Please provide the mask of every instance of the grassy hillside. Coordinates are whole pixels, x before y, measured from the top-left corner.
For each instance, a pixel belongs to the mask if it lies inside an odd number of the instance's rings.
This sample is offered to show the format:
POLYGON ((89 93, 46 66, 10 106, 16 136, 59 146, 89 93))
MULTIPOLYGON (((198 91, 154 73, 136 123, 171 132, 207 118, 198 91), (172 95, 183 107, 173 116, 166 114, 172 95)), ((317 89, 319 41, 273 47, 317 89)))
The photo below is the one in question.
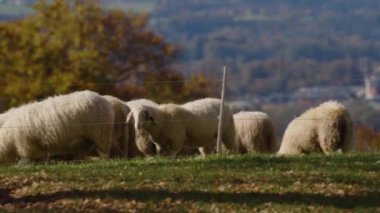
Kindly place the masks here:
POLYGON ((0 210, 16 210, 22 208, 39 211, 48 209, 52 210, 79 211, 98 211, 113 210, 118 211, 189 212, 229 212, 234 209, 243 212, 252 212, 252 210, 289 211, 316 211, 320 212, 333 211, 352 211, 367 212, 380 211, 380 155, 350 155, 328 156, 313 155, 309 156, 285 158, 266 155, 210 157, 206 160, 190 158, 179 159, 127 160, 98 161, 78 164, 74 163, 66 164, 62 163, 46 165, 12 166, 0 168, 0 210))

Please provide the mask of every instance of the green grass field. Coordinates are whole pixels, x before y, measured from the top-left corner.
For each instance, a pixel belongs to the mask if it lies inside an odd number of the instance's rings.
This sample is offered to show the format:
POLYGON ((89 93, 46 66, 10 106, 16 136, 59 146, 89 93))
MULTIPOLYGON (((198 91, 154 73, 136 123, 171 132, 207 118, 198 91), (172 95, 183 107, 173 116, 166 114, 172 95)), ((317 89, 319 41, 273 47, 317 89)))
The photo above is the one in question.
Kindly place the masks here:
POLYGON ((62 163, 39 165, 15 166, 0 166, 0 210, 16 211, 21 209, 31 211, 41 211, 45 210, 75 212, 84 211, 163 212, 231 212, 248 212, 265 210, 281 212, 327 212, 380 212, 380 154, 359 155, 355 154, 327 156, 317 155, 290 157, 276 157, 268 155, 224 156, 212 156, 205 159, 191 158, 173 159, 156 158, 152 159, 95 161, 83 163, 62 163))

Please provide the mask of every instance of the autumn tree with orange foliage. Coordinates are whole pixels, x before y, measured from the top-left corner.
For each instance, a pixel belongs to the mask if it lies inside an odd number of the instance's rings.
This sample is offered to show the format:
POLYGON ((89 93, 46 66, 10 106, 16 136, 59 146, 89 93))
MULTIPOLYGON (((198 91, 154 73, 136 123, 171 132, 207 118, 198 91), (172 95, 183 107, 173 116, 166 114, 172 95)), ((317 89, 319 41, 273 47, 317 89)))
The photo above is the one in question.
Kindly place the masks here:
POLYGON ((51 95, 83 89, 94 90, 104 94, 113 94, 125 99, 141 96, 153 97, 158 101, 162 100, 181 99, 184 90, 183 75, 171 68, 170 64, 176 59, 177 53, 175 46, 166 42, 164 38, 147 29, 148 15, 128 13, 116 10, 104 10, 96 0, 77 0, 71 1, 63 0, 45 1, 41 0, 33 6, 35 13, 20 20, 0 23, 0 97, 8 105, 14 105, 46 97, 51 95), (152 84, 147 82, 168 82, 152 84))
POLYGON ((380 133, 376 132, 376 131, 369 127, 364 125, 361 125, 356 128, 355 136, 356 135, 354 150, 357 151, 371 152, 380 151, 380 133))

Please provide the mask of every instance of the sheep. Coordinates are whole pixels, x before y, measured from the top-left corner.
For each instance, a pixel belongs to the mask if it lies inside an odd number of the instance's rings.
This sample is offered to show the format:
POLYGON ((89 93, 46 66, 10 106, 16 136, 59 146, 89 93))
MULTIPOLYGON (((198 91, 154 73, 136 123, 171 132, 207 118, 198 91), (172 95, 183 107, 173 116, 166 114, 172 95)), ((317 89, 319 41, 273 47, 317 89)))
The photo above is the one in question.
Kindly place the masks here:
POLYGON ((16 113, 17 112, 17 108, 12 108, 8 110, 9 111, 4 112, 1 114, 0 115, 0 128, 1 128, 7 119, 12 116, 12 114, 16 113))
MULTIPOLYGON (((177 153, 177 156, 190 156, 199 155, 204 158, 207 154, 211 154, 216 153, 217 149, 216 144, 216 140, 215 143, 210 144, 204 147, 196 147, 188 146, 184 145, 180 151, 180 152, 177 153)), ((224 149, 224 153, 228 152, 228 150, 224 149)), ((224 148, 223 145, 222 147, 224 148)))
POLYGON ((135 123, 135 128, 139 130, 142 129, 146 131, 151 137, 153 142, 156 146, 156 150, 158 154, 165 155, 174 156, 181 150, 184 143, 186 139, 186 128, 185 121, 190 121, 195 119, 191 113, 185 109, 178 105, 174 104, 162 104, 157 107, 143 105, 136 109, 137 114, 133 117, 138 119, 135 123))
MULTIPOLYGON (((196 122, 188 122, 190 129, 189 141, 185 142, 187 146, 195 146, 200 147, 200 151, 203 157, 206 154, 211 153, 216 151, 216 139, 217 137, 219 117, 221 101, 215 98, 205 98, 186 103, 181 106, 186 109, 195 115, 196 122)), ((223 144, 227 150, 232 151, 236 151, 236 148, 234 140, 235 135, 235 131, 232 111, 228 105, 224 105, 223 118, 224 116, 222 131, 223 132, 222 139, 223 144)))
MULTIPOLYGON (((134 111, 132 111, 138 120, 135 124, 137 129, 144 129, 150 133, 157 148, 157 152, 161 154, 174 156, 181 150, 183 145, 187 147, 200 147, 204 149, 206 147, 214 146, 217 137, 219 109, 221 103, 219 99, 209 98, 205 98, 181 105, 173 104, 163 104, 158 107, 146 106, 142 106, 134 111)), ((222 141, 228 150, 235 150, 234 142, 235 130, 234 130, 232 114, 227 104, 224 108, 224 120, 222 141)), ((201 154, 204 156, 205 152, 201 150, 201 154)))
POLYGON ((159 105, 151 100, 145 99, 136 99, 124 103, 132 110, 128 115, 127 121, 129 132, 129 157, 146 156, 150 157, 156 155, 156 148, 149 133, 142 129, 135 129, 135 120, 132 111, 136 111, 142 105, 154 107, 158 107, 159 105))
POLYGON ((104 98, 95 92, 87 91, 81 91, 65 95, 50 97, 42 101, 29 104, 19 107, 16 113, 7 118, 0 130, 0 163, 13 163, 18 161, 23 162, 44 159, 48 156, 61 155, 59 156, 73 155, 82 156, 94 146, 101 158, 108 158, 113 136, 114 113, 111 104, 104 98))
POLYGON ((353 134, 353 127, 350 115, 346 108, 341 104, 335 101, 329 101, 308 110, 300 116, 290 122, 284 134, 281 146, 277 154, 298 154, 316 152, 321 152, 325 154, 329 154, 340 149, 345 153, 351 149, 353 134))
POLYGON ((127 120, 127 116, 130 112, 130 108, 121 100, 115 97, 107 95, 102 96, 111 104, 114 112, 115 123, 114 124, 114 137, 110 152, 110 157, 128 157, 128 153, 129 133, 126 122, 127 120))
MULTIPOLYGON (((128 114, 130 110, 128 106, 124 102, 117 98, 109 95, 102 96, 110 103, 113 109, 115 121, 114 126, 114 137, 110 152, 110 157, 127 157, 128 149, 128 130, 126 127, 126 119, 128 114)), ((12 108, 0 115, 0 128, 8 117, 9 118, 12 114, 17 113, 17 108, 12 108)), ((68 157, 58 156, 58 159, 72 159, 72 156, 68 157)))
POLYGON ((238 151, 241 153, 254 153, 269 152, 273 153, 277 151, 277 145, 275 132, 274 127, 269 117, 266 113, 260 112, 256 112, 242 111, 233 115, 234 122, 236 134, 235 137, 235 142, 238 147, 238 151))

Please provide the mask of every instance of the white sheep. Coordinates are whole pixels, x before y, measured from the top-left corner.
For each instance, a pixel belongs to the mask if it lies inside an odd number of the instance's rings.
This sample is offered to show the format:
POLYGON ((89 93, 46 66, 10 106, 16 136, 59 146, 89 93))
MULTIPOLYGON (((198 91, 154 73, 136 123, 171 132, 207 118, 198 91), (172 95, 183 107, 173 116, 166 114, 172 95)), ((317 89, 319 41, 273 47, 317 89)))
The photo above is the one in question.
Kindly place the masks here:
POLYGON ((142 106, 137 110, 138 114, 133 117, 140 119, 136 123, 138 129, 142 129, 149 133, 153 141, 156 146, 157 152, 162 155, 166 155, 175 156, 182 148, 187 136, 187 122, 195 121, 195 118, 190 112, 179 105, 173 104, 163 104, 158 107, 146 106, 142 106))
POLYGON ((316 152, 321 152, 328 154, 335 152, 340 149, 344 152, 350 151, 352 144, 353 132, 352 121, 349 113, 343 105, 334 101, 329 101, 308 110, 300 116, 294 119, 288 126, 284 134, 281 146, 278 154, 296 154, 316 152))
POLYGON ((16 113, 17 112, 17 108, 15 107, 13 108, 12 108, 1 114, 0 115, 0 127, 2 127, 5 122, 8 118, 12 116, 12 114, 16 113))
POLYGON ((129 157, 146 156, 154 156, 156 153, 156 147, 149 133, 142 129, 135 129, 135 120, 132 111, 135 111, 139 109, 139 107, 145 105, 145 106, 158 107, 159 105, 151 100, 145 99, 136 99, 124 103, 131 109, 131 113, 129 113, 127 120, 129 131, 129 157))
POLYGON ((48 156, 61 155, 59 156, 73 155, 84 156, 93 146, 102 158, 108 158, 113 136, 114 113, 112 107, 108 101, 97 93, 89 91, 82 91, 48 98, 42 101, 33 103, 19 107, 16 113, 7 118, 0 130, 0 163, 6 163, 17 162, 17 160, 26 161, 44 159, 48 156))
POLYGON ((267 114, 262 112, 255 112, 243 111, 233 115, 235 127, 236 134, 235 138, 235 142, 237 145, 240 153, 256 153, 269 152, 273 153, 277 151, 277 145, 275 131, 272 122, 267 114))
MULTIPOLYGON (((115 121, 114 126, 113 141, 110 152, 110 157, 127 157, 128 151, 128 129, 126 124, 126 120, 127 116, 130 111, 129 107, 121 100, 115 97, 107 95, 102 96, 111 104, 114 112, 115 121)), ((6 120, 8 118, 13 114, 17 113, 18 108, 22 107, 14 107, 5 112, 0 115, 0 128, 6 120)), ((59 159, 66 159, 65 157, 59 156, 59 159)), ((68 159, 70 159, 71 155, 68 159)))
POLYGON ((110 157, 128 157, 129 135, 129 131, 128 127, 126 123, 127 119, 127 115, 129 114, 130 110, 130 108, 121 100, 115 97, 107 95, 102 96, 111 104, 114 112, 115 121, 114 126, 114 137, 110 152, 110 157))
MULTIPOLYGON (((195 146, 200 147, 199 150, 203 156, 209 153, 214 153, 216 150, 216 143, 218 127, 220 108, 221 103, 220 99, 212 98, 205 98, 186 103, 181 106, 188 110, 193 114, 198 122, 192 123, 190 121, 190 129, 192 134, 188 135, 188 140, 186 143, 187 146, 195 146)), ((229 106, 225 104, 223 114, 223 125, 222 129, 223 135, 221 136, 224 147, 229 151, 236 151, 237 148, 234 141, 235 135, 235 131, 232 112, 229 106)))
MULTIPOLYGON (((132 111, 139 120, 136 124, 136 128, 141 128, 147 130, 151 135, 157 147, 157 151, 161 154, 174 156, 180 151, 183 145, 190 147, 208 147, 214 145, 217 137, 219 109, 221 103, 219 99, 205 98, 181 105, 171 104, 163 104, 158 107, 147 106, 143 106, 136 110, 132 111)), ((235 130, 234 128, 232 113, 227 105, 224 106, 224 117, 222 141, 228 150, 235 150, 234 142, 235 130)))

